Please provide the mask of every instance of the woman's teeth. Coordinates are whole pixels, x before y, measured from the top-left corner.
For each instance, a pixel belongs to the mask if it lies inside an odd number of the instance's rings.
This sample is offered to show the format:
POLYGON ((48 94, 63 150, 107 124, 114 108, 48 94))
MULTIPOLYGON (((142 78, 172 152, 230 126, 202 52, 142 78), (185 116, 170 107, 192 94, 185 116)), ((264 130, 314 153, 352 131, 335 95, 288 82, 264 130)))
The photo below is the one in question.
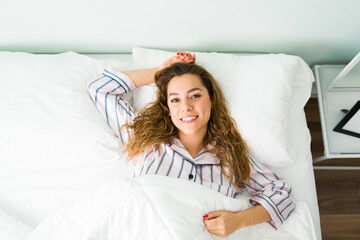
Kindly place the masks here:
POLYGON ((196 118, 196 116, 192 116, 194 117, 190 117, 182 118, 183 121, 190 121, 196 118))

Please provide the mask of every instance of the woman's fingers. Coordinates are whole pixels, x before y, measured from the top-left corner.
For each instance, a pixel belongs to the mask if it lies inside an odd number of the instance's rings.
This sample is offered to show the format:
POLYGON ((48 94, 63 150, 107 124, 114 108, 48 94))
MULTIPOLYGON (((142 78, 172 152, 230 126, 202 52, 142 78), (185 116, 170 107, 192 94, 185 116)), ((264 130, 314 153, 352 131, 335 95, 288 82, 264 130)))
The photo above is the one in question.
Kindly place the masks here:
POLYGON ((225 211, 219 210, 221 211, 215 211, 211 212, 204 216, 205 219, 209 220, 215 218, 216 218, 222 215, 225 211))
POLYGON ((196 55, 194 53, 191 57, 191 62, 189 63, 195 63, 196 57, 196 55))
POLYGON ((220 237, 226 237, 236 231, 239 227, 238 219, 234 218, 234 213, 226 211, 216 211, 208 213, 208 217, 204 219, 205 228, 209 231, 208 232, 220 237))
POLYGON ((178 58, 182 60, 185 60, 187 56, 186 54, 188 54, 182 51, 179 51, 178 54, 178 58))
POLYGON ((180 60, 187 63, 195 63, 195 59, 194 55, 190 54, 192 53, 182 51, 178 51, 176 57, 180 60))

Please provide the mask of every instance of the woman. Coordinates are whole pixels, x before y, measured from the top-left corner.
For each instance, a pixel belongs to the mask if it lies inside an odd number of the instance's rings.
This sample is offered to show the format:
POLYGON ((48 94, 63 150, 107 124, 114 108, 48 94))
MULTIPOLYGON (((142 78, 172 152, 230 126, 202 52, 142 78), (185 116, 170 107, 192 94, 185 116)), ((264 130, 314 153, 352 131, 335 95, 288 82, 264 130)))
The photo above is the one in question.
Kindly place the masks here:
POLYGON ((249 156, 247 146, 238 132, 235 121, 231 117, 224 97, 219 86, 210 74, 203 68, 195 64, 195 55, 178 51, 177 55, 167 60, 157 68, 118 72, 112 69, 103 71, 103 75, 90 82, 88 86, 90 94, 96 105, 125 147, 128 159, 136 163, 135 177, 147 174, 159 174, 183 179, 204 185, 227 196, 233 197, 237 194, 246 190, 252 195, 250 202, 254 207, 240 212, 217 211, 208 213, 203 220, 206 228, 210 233, 222 237, 226 237, 241 228, 252 225, 267 222, 276 229, 286 220, 295 208, 295 204, 291 187, 283 180, 274 173, 249 156), (155 82, 158 88, 157 100, 149 105, 139 114, 121 97, 132 89, 155 82))

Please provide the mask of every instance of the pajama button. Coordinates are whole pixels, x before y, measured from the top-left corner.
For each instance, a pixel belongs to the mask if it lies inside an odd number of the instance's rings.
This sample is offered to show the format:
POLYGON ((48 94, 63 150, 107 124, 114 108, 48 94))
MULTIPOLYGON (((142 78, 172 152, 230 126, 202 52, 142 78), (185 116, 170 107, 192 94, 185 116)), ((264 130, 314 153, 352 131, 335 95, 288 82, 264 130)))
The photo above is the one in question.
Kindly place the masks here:
POLYGON ((195 177, 191 174, 188 175, 190 176, 188 176, 190 180, 194 178, 195 177))

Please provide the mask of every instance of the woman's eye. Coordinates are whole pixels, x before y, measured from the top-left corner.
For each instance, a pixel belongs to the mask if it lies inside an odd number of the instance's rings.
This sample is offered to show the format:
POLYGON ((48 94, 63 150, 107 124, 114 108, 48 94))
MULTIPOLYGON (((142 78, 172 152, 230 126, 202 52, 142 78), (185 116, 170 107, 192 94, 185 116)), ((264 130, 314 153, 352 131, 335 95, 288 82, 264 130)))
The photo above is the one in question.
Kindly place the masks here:
POLYGON ((170 101, 171 103, 175 103, 179 101, 176 97, 175 99, 171 99, 170 101))
POLYGON ((201 97, 201 95, 200 94, 196 94, 191 97, 192 99, 201 97))

